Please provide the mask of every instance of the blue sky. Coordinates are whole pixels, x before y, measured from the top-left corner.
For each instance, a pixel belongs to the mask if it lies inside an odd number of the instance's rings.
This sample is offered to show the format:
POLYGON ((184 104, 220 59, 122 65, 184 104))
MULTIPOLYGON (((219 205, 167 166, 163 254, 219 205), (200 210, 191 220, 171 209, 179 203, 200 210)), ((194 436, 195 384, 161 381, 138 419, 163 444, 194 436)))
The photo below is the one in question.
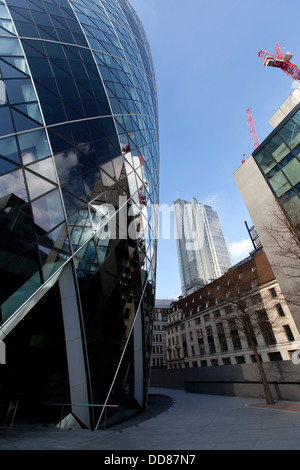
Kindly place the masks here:
MULTIPOLYGON (((294 55, 292 62, 300 65, 300 42, 299 27, 300 1, 256 0, 249 2, 237 0, 131 0, 144 26, 151 48, 156 75, 159 105, 160 137, 160 204, 170 204, 177 199, 177 193, 182 199, 191 200, 194 196, 198 201, 212 206, 218 213, 233 263, 240 261, 248 255, 249 238, 244 222, 252 223, 234 179, 233 174, 242 163, 244 153, 248 157, 254 148, 248 126, 246 110, 250 107, 260 143, 273 130, 268 121, 293 91, 296 82, 280 70, 264 67, 257 54, 260 49, 275 53, 279 42, 283 51, 291 51, 294 55)), ((159 239, 156 298, 175 298, 181 291, 176 245, 173 237, 169 240, 159 239)))

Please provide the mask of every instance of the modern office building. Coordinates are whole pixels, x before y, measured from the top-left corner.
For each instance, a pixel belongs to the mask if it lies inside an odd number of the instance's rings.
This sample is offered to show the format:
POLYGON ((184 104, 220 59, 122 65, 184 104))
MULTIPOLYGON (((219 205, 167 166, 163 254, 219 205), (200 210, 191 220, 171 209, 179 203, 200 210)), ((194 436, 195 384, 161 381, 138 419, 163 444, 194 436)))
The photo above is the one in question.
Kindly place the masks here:
POLYGON ((84 427, 95 429, 101 425, 104 415, 127 407, 146 407, 151 355, 151 325, 155 294, 156 248, 156 221, 151 206, 158 203, 159 142, 156 86, 152 58, 143 27, 130 2, 126 0, 0 0, 0 230, 1 315, 0 338, 6 345, 6 365, 0 366, 0 410, 2 418, 11 402, 19 402, 15 419, 32 418, 61 413, 61 404, 67 404, 63 410, 84 427))
POLYGON ((231 266, 231 261, 217 212, 207 205, 201 204, 194 198, 189 202, 179 198, 173 203, 174 213, 175 233, 176 239, 181 281, 183 296, 219 277, 227 271, 231 266))
MULTIPOLYGON (((242 263, 231 268, 228 272, 218 279, 185 297, 173 302, 166 326, 167 352, 168 369, 180 369, 255 363, 256 359, 247 334, 244 333, 244 327, 242 323, 244 303, 252 326, 257 351, 262 362, 281 361, 290 361, 294 352, 300 348, 300 334, 266 256, 264 252, 257 252, 253 258, 248 258, 242 263)), ((225 378, 221 373, 215 372, 218 379, 225 378)), ((231 369, 230 379, 235 375, 231 369)))
POLYGON ((271 119, 270 122, 274 129, 269 135, 243 163, 234 174, 235 179, 252 220, 281 289, 288 303, 298 328, 300 328, 299 269, 299 233, 300 211, 300 87, 297 87, 271 119))

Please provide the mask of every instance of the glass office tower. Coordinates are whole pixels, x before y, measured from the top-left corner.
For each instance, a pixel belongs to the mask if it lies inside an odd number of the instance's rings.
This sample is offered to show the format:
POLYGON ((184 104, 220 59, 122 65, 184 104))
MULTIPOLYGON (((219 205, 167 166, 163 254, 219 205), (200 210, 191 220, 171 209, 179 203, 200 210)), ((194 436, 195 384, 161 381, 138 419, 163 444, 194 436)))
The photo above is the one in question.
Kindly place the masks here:
POLYGON ((294 109, 268 137, 253 154, 253 157, 268 185, 288 217, 290 217, 292 223, 299 224, 300 194, 300 108, 298 104, 294 109))
POLYGON ((18 402, 17 418, 33 418, 58 413, 58 403, 66 403, 65 413, 72 413, 82 426, 95 429, 103 422, 105 405, 118 405, 106 408, 107 413, 127 407, 146 407, 150 363, 152 311, 155 293, 156 247, 156 220, 152 205, 158 203, 158 169, 159 163, 157 97, 153 65, 149 46, 141 23, 128 0, 0 0, 0 138, 1 282, 0 339, 6 344, 6 363, 0 370, 2 419, 10 401, 18 402))
POLYGON ((224 274, 231 266, 231 261, 217 212, 213 210, 210 206, 199 203, 194 197, 191 202, 179 198, 173 203, 177 248, 183 296, 190 293, 224 274))

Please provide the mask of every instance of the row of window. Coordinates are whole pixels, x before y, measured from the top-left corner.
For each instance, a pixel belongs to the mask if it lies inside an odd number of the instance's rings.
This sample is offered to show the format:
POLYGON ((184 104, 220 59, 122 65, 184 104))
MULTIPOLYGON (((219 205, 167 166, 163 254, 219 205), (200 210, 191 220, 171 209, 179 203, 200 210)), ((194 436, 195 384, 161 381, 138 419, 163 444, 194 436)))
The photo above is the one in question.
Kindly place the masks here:
MULTIPOLYGON (((234 364, 231 357, 225 357, 220 360, 216 359, 210 359, 210 363, 206 360, 201 360, 198 364, 198 361, 192 361, 191 364, 189 362, 172 364, 168 367, 171 369, 181 368, 200 367, 206 367, 210 365, 213 366, 225 365, 229 365, 234 364)), ((269 361, 282 361, 282 357, 281 352, 278 351, 269 353, 268 354, 269 361)), ((235 356, 234 359, 236 364, 242 364, 246 363, 246 357, 242 355, 240 356, 235 356)), ((256 359, 254 355, 250 355, 251 362, 255 363, 256 359)), ((264 362, 260 354, 259 356, 261 361, 264 362)))

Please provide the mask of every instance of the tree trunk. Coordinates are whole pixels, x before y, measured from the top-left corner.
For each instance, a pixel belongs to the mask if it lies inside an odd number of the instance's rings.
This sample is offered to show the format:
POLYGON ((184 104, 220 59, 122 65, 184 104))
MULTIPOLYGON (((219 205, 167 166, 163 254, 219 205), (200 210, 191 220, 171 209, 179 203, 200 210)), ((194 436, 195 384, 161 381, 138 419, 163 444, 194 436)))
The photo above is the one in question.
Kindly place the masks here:
POLYGON ((266 402, 266 404, 272 405, 275 403, 272 396, 270 389, 261 360, 257 351, 257 349, 252 337, 251 333, 250 335, 248 335, 251 347, 253 351, 256 361, 257 365, 263 385, 265 394, 266 402))

